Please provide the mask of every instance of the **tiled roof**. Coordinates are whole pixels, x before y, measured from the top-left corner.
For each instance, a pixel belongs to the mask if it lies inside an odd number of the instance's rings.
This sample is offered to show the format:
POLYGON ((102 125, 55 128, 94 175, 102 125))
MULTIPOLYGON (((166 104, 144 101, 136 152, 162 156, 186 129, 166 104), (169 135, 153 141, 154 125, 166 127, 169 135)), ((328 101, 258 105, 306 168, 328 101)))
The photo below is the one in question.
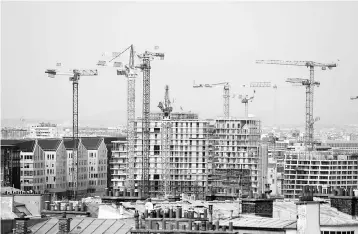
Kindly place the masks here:
POLYGON ((65 148, 68 149, 73 149, 74 145, 74 141, 71 139, 68 138, 63 140, 64 142, 65 148))
POLYGON ((1 142, 1 146, 14 146, 18 144, 19 143, 26 141, 26 140, 10 139, 2 139, 1 142))
POLYGON ((34 150, 34 149, 36 142, 35 140, 28 140, 30 141, 26 141, 18 143, 17 145, 22 152, 33 152, 34 150))
POLYGON ((61 143, 61 140, 59 139, 40 139, 42 140, 38 140, 38 143, 43 150, 48 151, 56 151, 61 143))
MULTIPOLYGON (((105 233, 118 234, 124 234, 134 227, 134 219, 99 219, 87 217, 74 217, 70 223, 70 233, 82 233, 101 234, 105 233)), ((43 222, 36 224, 30 228, 33 234, 47 233, 48 234, 57 234, 59 230, 58 218, 55 217, 43 222)))
POLYGON ((82 143, 88 151, 89 150, 97 150, 102 142, 103 140, 103 138, 81 138, 82 142, 82 143))

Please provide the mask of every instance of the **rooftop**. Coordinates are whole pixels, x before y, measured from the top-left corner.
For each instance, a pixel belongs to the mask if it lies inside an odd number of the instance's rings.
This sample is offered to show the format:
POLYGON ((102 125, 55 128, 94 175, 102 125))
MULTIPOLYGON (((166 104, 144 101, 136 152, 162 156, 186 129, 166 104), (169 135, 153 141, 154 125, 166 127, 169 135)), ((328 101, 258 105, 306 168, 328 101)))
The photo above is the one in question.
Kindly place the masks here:
POLYGON ((64 144, 66 149, 73 149, 74 147, 74 141, 72 139, 68 138, 66 139, 64 139, 64 144))
MULTIPOLYGON (((124 234, 134 227, 134 219, 99 219, 87 217, 74 217, 70 223, 70 229, 71 233, 82 233, 101 234, 105 233, 118 234, 124 234)), ((38 234, 42 233, 51 234, 57 234, 59 230, 59 220, 56 216, 43 222, 38 223, 34 225, 30 228, 33 234, 38 234)))
MULTIPOLYGON (((320 226, 358 226, 358 220, 355 220, 349 215, 339 211, 335 208, 331 207, 329 203, 320 204, 320 226)), ((276 218, 288 220, 296 220, 297 215, 296 206, 293 202, 274 202, 273 213, 273 217, 276 218)))
POLYGON ((34 150, 35 144, 36 146, 36 141, 34 140, 30 140, 28 141, 24 141, 17 144, 17 145, 22 152, 33 152, 34 150))
POLYGON ((38 143, 40 146, 44 151, 56 151, 61 143, 62 140, 60 139, 41 139, 43 140, 38 140, 38 143))
POLYGON ((102 144, 103 138, 82 138, 81 141, 82 139, 82 144, 84 145, 87 150, 97 150, 100 146, 101 142, 102 144))

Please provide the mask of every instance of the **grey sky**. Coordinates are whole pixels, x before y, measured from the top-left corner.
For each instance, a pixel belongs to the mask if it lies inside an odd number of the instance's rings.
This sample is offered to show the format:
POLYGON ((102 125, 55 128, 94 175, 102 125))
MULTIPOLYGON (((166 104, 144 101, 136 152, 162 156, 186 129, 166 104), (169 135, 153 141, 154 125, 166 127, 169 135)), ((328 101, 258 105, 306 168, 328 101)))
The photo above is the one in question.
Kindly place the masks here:
MULTIPOLYGON (((156 104, 163 99, 165 83, 170 86, 170 97, 175 99, 174 107, 199 113, 201 117, 208 118, 223 115, 222 88, 204 89, 192 89, 193 79, 198 83, 213 83, 230 81, 232 93, 251 92, 238 86, 252 81, 270 81, 278 84, 277 101, 277 123, 304 124, 305 87, 291 87, 283 81, 288 77, 308 78, 308 68, 287 66, 254 64, 256 59, 307 60, 330 62, 340 61, 336 69, 323 71, 316 69, 316 80, 321 81, 321 86, 315 89, 315 116, 320 116, 322 123, 358 123, 358 102, 349 100, 349 96, 358 95, 358 58, 358 2, 326 2, 246 3, 242 2, 230 3, 182 3, 68 2, 2 2, 2 21, 1 43, 2 67, 1 104, 2 118, 34 118, 71 120, 72 102, 72 87, 67 77, 47 78, 43 70, 54 67, 58 60, 67 68, 94 68, 104 51, 119 51, 133 43, 138 52, 158 46, 166 53, 164 62, 160 60, 152 62, 151 101, 151 110, 160 111, 156 104)), ((106 116, 115 119, 118 114, 118 124, 124 123, 126 111, 126 79, 116 75, 115 68, 99 68, 99 77, 83 77, 80 81, 80 119, 98 115, 105 122, 106 116)), ((249 107, 249 112, 263 119, 264 124, 271 124, 273 120, 274 94, 273 89, 257 89, 255 100, 249 107)), ((233 116, 244 116, 244 107, 239 100, 231 99, 231 112, 233 116)), ((138 78, 136 97, 137 106, 136 115, 141 115, 142 81, 138 78)))

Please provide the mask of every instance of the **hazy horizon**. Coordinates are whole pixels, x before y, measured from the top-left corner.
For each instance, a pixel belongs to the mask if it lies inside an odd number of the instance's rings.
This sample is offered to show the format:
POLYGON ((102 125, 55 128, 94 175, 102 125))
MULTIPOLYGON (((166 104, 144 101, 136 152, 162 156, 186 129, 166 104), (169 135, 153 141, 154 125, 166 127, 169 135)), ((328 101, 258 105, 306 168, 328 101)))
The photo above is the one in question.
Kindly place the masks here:
MULTIPOLYGON (((358 124, 358 100, 351 101, 349 96, 358 96, 358 82, 356 71, 358 61, 355 57, 358 51, 358 2, 202 2, 198 3, 100 2, 2 2, 1 78, 1 119, 57 119, 72 122, 72 85, 66 76, 60 76, 50 80, 44 72, 48 68, 54 68, 57 62, 61 62, 64 68, 97 68, 100 75, 92 77, 81 77, 79 84, 79 125, 83 126, 91 119, 98 120, 103 127, 106 123, 126 124, 127 80, 122 76, 117 76, 115 68, 97 67, 96 64, 103 52, 121 51, 133 43, 138 53, 159 46, 159 51, 165 52, 165 60, 152 61, 151 78, 151 112, 159 112, 158 103, 164 99, 164 86, 168 84, 175 111, 192 111, 205 119, 223 116, 223 87, 194 89, 193 82, 206 83, 231 82, 231 93, 251 94, 252 90, 239 87, 252 81, 270 81, 278 86, 276 97, 276 125, 305 125, 305 87, 293 87, 285 82, 286 78, 308 78, 309 70, 305 67, 254 64, 255 60, 266 59, 289 60, 310 60, 320 62, 338 62, 338 67, 324 71, 316 69, 314 78, 322 84, 315 90, 314 117, 320 116, 319 124, 335 125, 358 124)), ((272 125, 274 121, 274 90, 270 88, 257 88, 254 101, 249 104, 249 112, 262 120, 263 125, 272 125)), ((142 106, 142 73, 136 81, 136 116, 141 116, 142 106)), ((244 116, 244 105, 237 99, 230 99, 231 115, 237 117, 244 116)), ((127 63, 129 57, 127 52, 120 60, 127 63)))

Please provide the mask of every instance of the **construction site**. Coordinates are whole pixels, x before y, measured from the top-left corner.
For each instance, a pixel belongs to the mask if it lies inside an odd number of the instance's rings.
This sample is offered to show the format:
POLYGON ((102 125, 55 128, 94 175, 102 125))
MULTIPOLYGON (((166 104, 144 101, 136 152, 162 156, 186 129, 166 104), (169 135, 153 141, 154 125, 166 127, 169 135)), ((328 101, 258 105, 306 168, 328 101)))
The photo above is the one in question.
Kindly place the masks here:
MULTIPOLYGON (((199 115, 191 112, 174 112, 170 99, 170 89, 167 84, 164 88, 164 98, 158 105, 158 109, 151 110, 150 79, 151 64, 154 59, 164 60, 164 53, 146 51, 142 53, 136 53, 133 44, 122 51, 104 54, 97 64, 98 67, 115 67, 119 76, 124 76, 127 80, 127 132, 125 141, 114 141, 112 155, 109 162, 111 180, 105 196, 120 194, 130 197, 151 198, 178 200, 183 196, 192 196, 196 199, 205 200, 235 200, 242 197, 263 197, 270 192, 267 182, 268 145, 261 141, 261 120, 248 116, 249 103, 253 101, 257 89, 264 88, 271 88, 271 82, 253 82, 245 85, 253 91, 253 95, 243 94, 232 94, 230 82, 223 82, 211 84, 194 84, 192 88, 204 88, 223 87, 223 116, 212 120, 199 119, 199 115), (143 75, 142 113, 140 117, 136 117, 136 81, 139 77, 140 71, 143 75), (230 112, 230 99, 238 97, 245 108, 245 114, 243 118, 231 117, 230 112), (123 65, 123 59, 129 62, 123 65)), ((271 64, 309 67, 310 79, 288 78, 287 82, 306 87, 306 128, 304 142, 305 148, 304 153, 311 154, 315 149, 316 145, 314 141, 314 123, 320 119, 313 117, 314 86, 320 85, 314 79, 314 68, 318 67, 324 70, 336 67, 335 62, 326 64, 306 61, 256 60, 257 64, 271 64)), ((57 64, 58 68, 45 70, 49 77, 53 78, 59 75, 69 76, 73 86, 73 142, 78 142, 78 91, 80 76, 98 76, 98 69, 61 71, 61 64, 57 64)), ((70 173, 73 190, 72 198, 76 199, 78 168, 78 144, 73 144, 73 160, 69 161, 72 169, 70 173)), ((159 62, 155 67, 160 66, 159 62)))

